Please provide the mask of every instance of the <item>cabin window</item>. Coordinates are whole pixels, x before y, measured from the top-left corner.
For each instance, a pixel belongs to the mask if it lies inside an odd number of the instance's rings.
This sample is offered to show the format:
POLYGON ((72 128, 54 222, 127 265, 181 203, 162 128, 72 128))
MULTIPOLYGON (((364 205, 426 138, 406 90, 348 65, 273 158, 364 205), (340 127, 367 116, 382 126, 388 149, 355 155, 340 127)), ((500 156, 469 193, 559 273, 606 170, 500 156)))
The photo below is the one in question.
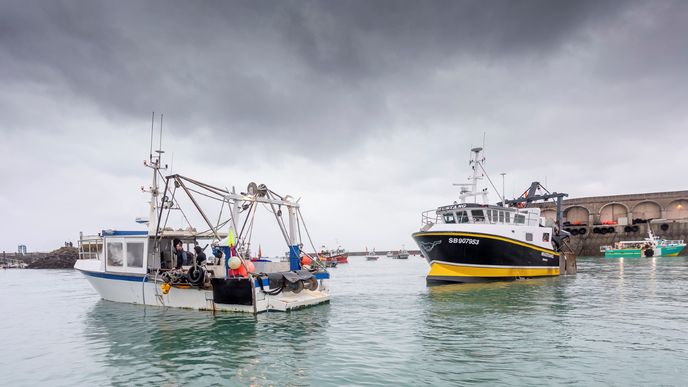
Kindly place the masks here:
POLYGON ((474 222, 485 222, 485 216, 483 210, 472 210, 471 212, 474 222))
POLYGON ((549 238, 550 234, 548 233, 543 233, 543 236, 542 241, 545 242, 549 242, 549 238))
POLYGON ((499 211, 499 221, 500 223, 504 223, 504 211, 499 211))
POLYGON ((457 223, 468 223, 469 221, 467 213, 464 211, 460 211, 458 212, 457 213, 457 223))
POLYGON ((525 216, 521 214, 516 214, 514 217, 514 223, 519 224, 524 224, 525 222, 525 216))
POLYGON ((506 212, 505 215, 505 221, 506 223, 510 223, 511 222, 510 217, 510 212, 506 212))
POLYGON ((450 214, 444 214, 444 222, 447 223, 456 223, 456 221, 453 213, 448 213, 450 214))
POLYGON ((107 264, 113 266, 123 266, 123 242, 107 242, 107 264))
POLYGON ((127 242, 127 267, 136 267, 140 268, 143 267, 144 243, 142 242, 127 242))
POLYGON ((488 222, 492 223, 492 214, 491 210, 487 210, 486 212, 488 220, 488 222))
POLYGON ((533 234, 531 233, 526 233, 525 236, 526 241, 532 242, 533 240, 533 234))

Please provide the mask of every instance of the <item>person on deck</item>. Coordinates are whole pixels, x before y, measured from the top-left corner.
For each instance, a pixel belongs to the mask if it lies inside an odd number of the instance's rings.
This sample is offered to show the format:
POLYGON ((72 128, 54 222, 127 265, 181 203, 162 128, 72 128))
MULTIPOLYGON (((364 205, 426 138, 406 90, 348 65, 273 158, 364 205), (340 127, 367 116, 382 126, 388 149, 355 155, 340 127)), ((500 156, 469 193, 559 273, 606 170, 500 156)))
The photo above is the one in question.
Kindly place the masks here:
POLYGON ((194 246, 194 250, 196 254, 196 261, 199 266, 204 264, 207 258, 206 254, 204 253, 202 248, 198 245, 194 246))
POLYGON ((183 265, 187 265, 188 263, 188 253, 184 250, 182 241, 179 239, 174 239, 173 244, 174 246, 177 259, 176 260, 176 264, 175 268, 177 269, 181 269, 183 265))

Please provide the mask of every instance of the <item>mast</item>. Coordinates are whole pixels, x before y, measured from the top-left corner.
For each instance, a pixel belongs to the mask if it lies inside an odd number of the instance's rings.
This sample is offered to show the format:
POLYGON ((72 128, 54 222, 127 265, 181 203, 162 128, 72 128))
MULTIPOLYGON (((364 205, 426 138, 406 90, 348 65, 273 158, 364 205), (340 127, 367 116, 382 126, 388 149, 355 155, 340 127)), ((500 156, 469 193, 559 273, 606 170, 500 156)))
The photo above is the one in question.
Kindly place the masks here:
POLYGON ((159 171, 168 169, 166 164, 163 168, 161 161, 163 153, 166 153, 161 149, 162 139, 162 116, 161 114, 159 148, 152 153, 153 143, 153 127, 155 116, 154 111, 151 126, 151 150, 148 161, 144 161, 144 165, 152 169, 152 183, 147 192, 142 186, 142 191, 151 193, 150 194, 148 224, 148 231, 149 235, 155 235, 158 229, 158 218, 157 214, 159 207, 158 199, 160 195, 159 189, 158 178, 160 174, 159 171))
MULTIPOLYGON (((289 242, 290 264, 290 270, 296 270, 300 269, 300 243, 297 232, 297 213, 296 215, 297 207, 289 205, 291 206, 287 206, 288 211, 289 229, 289 242)), ((284 201, 288 203, 293 203, 291 196, 285 196, 284 201)))
POLYGON ((461 203, 466 203, 466 199, 472 197, 474 198, 474 202, 477 203, 477 197, 482 195, 482 200, 485 205, 487 202, 487 190, 478 191, 478 180, 484 178, 480 171, 483 171, 482 163, 485 157, 481 157, 482 147, 478 147, 471 149, 472 154, 469 164, 473 171, 472 177, 468 179, 472 181, 471 183, 455 184, 453 185, 462 187, 459 196, 461 203))

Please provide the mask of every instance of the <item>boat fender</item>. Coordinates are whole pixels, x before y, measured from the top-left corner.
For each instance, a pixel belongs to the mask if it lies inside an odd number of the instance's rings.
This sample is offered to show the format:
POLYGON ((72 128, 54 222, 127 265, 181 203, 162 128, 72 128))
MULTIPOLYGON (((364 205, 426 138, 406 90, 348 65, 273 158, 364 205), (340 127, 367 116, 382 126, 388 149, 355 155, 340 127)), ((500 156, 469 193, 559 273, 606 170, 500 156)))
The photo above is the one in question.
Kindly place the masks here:
POLYGON ((238 269, 241 265, 241 260, 237 257, 231 257, 228 262, 228 264, 229 268, 234 270, 238 269))
POLYGON ((613 227, 608 227, 607 230, 608 233, 615 233, 615 228, 613 227))
POLYGON ((660 227, 661 230, 663 231, 667 231, 669 229, 669 225, 667 223, 663 223, 660 227))
POLYGON ((579 236, 580 235, 585 235, 587 233, 587 229, 585 228, 582 228, 578 229, 579 236))
POLYGON ((654 250, 652 248, 648 247, 645 251, 645 257, 653 257, 654 255, 654 250))
POLYGON ((632 227, 632 231, 634 232, 638 232, 640 227, 636 225, 635 225, 633 226, 632 227))
POLYGON ((161 290, 163 294, 168 294, 171 287, 171 285, 169 283, 165 282, 161 284, 161 290))
POLYGON ((607 233, 607 229, 605 228, 600 228, 599 231, 600 234, 605 234, 607 233))
POLYGON ((624 232, 626 232, 627 233, 632 231, 632 227, 630 226, 625 226, 624 228, 624 232))
POLYGON ((599 228, 595 228, 597 227, 593 228, 593 230, 592 230, 594 234, 599 234, 600 232, 599 228))

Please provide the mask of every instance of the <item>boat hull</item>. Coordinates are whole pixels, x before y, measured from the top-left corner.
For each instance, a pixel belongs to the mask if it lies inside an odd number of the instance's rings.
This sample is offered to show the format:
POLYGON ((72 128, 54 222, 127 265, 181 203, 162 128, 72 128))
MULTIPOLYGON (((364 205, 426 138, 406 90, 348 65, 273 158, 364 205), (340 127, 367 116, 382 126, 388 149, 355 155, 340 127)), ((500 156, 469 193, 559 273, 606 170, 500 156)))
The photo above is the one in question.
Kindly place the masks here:
POLYGON ((323 257, 321 255, 321 260, 325 262, 335 262, 338 264, 343 264, 348 263, 348 255, 344 254, 340 254, 338 255, 323 257))
MULTIPOLYGON (((641 249, 637 248, 638 249, 611 249, 605 250, 604 254, 605 258, 642 258, 646 257, 641 249)), ((685 245, 675 245, 671 246, 663 246, 654 248, 654 253, 652 257, 675 257, 684 249, 685 245)))
POLYGON ((283 292, 276 295, 267 295, 261 290, 259 285, 253 288, 255 302, 249 305, 215 303, 212 289, 202 289, 189 286, 171 287, 166 295, 161 290, 162 281, 151 278, 147 275, 137 275, 79 270, 103 299, 116 302, 145 305, 215 311, 258 313, 269 311, 287 311, 328 302, 330 298, 329 292, 321 281, 318 289, 314 291, 308 290, 303 290, 299 293, 283 292))
POLYGON ((429 231, 414 233, 413 237, 430 266, 430 270, 427 276, 428 284, 445 283, 466 283, 500 281, 524 278, 556 276, 560 275, 559 254, 553 250, 548 249, 525 242, 493 234, 469 232, 436 232, 429 231))

